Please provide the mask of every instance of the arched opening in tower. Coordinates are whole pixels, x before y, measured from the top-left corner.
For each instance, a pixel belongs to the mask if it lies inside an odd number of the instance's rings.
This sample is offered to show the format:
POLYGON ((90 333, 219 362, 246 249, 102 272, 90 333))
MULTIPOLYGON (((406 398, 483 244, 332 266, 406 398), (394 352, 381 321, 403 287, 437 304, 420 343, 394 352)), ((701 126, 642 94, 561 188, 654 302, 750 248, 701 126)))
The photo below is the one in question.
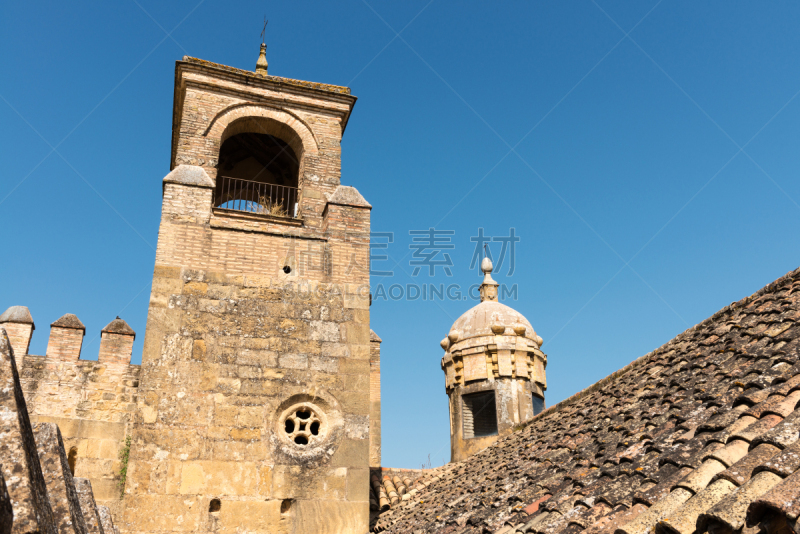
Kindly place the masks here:
POLYGON ((69 450, 68 457, 68 464, 70 471, 73 476, 75 475, 76 462, 77 458, 77 447, 73 447, 69 450))
POLYGON ((293 149, 284 140, 269 134, 248 132, 231 136, 225 140, 220 148, 215 193, 215 206, 224 209, 283 217, 297 217, 299 174, 299 161, 293 149))

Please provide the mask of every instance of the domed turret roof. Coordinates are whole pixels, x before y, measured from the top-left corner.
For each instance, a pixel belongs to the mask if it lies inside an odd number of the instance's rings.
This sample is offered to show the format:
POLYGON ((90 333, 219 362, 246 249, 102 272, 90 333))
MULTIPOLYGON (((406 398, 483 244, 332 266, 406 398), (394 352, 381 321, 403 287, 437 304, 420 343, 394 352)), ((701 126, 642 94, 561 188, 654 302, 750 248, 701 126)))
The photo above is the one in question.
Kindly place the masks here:
POLYGON ((534 342, 536 346, 542 346, 542 338, 537 335, 531 324, 522 314, 510 307, 497 301, 497 283, 492 279, 491 274, 493 267, 491 260, 486 256, 481 263, 481 269, 484 274, 484 279, 480 289, 481 302, 463 314, 452 326, 447 338, 441 342, 446 351, 451 344, 459 344, 463 341, 475 337, 500 335, 515 336, 522 336, 534 342))
POLYGON ((455 321, 450 331, 457 331, 459 341, 469 338, 479 336, 502 334, 515 335, 514 328, 520 326, 526 327, 523 336, 538 343, 537 336, 531 324, 522 314, 510 307, 499 302, 486 300, 471 308, 455 321), (503 331, 499 330, 500 325, 505 327, 503 331))

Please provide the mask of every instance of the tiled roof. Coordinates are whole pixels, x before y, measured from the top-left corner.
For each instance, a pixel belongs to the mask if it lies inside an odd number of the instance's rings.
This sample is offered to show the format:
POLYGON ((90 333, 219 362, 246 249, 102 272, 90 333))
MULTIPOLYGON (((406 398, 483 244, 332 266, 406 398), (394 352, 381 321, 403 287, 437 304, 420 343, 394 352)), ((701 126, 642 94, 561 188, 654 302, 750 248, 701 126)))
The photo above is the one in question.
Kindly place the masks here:
POLYGON ((370 492, 369 499, 371 512, 386 511, 392 506, 411 498, 421 490, 423 486, 417 487, 416 480, 425 472, 422 470, 382 468, 372 468, 370 475, 370 492))
POLYGON ((745 299, 731 305, 657 349, 587 389, 541 413, 523 429, 462 462, 433 470, 414 482, 419 491, 380 515, 373 527, 376 532, 409 533, 444 533, 629 534, 672 534, 754 532, 761 528, 769 534, 797 531, 794 525, 800 513, 800 410, 794 411, 800 399, 800 268, 745 299))

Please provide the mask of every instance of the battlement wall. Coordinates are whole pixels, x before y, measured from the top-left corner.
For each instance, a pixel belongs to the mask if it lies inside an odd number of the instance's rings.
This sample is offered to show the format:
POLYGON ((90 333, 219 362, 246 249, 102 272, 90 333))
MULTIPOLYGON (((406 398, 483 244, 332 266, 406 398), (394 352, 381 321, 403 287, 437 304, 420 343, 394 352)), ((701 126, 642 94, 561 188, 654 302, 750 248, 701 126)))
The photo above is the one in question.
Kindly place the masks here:
MULTIPOLYGON (((32 423, 57 423, 61 431, 70 467, 75 476, 90 479, 97 501, 102 502, 117 500, 120 493, 116 483, 120 469, 119 453, 124 446, 135 414, 139 382, 140 366, 130 364, 135 333, 123 320, 117 318, 101 331, 101 342, 97 361, 80 359, 85 327, 75 315, 67 314, 52 324, 46 354, 42 356, 23 353, 18 357, 20 381, 32 423)), ((24 313, 3 314, 0 318, 0 326, 17 333, 16 345, 27 350, 35 327, 26 307, 24 313)))

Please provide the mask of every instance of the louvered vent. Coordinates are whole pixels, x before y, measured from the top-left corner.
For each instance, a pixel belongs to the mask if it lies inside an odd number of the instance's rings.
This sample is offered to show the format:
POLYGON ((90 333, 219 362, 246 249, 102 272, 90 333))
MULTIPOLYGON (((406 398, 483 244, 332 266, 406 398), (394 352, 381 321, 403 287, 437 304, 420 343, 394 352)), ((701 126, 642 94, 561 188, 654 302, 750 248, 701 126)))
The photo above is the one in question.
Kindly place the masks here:
POLYGON ((544 407, 544 399, 533 393, 532 398, 533 411, 534 415, 537 415, 543 411, 544 407))
POLYGON ((480 437, 494 435, 498 434, 495 398, 495 391, 489 391, 462 396, 463 408, 462 412, 463 424, 463 434, 465 439, 476 437, 480 437))

